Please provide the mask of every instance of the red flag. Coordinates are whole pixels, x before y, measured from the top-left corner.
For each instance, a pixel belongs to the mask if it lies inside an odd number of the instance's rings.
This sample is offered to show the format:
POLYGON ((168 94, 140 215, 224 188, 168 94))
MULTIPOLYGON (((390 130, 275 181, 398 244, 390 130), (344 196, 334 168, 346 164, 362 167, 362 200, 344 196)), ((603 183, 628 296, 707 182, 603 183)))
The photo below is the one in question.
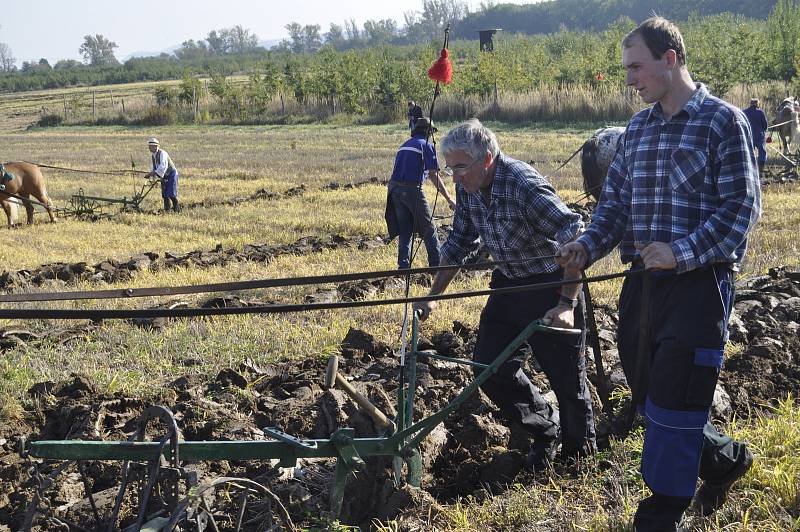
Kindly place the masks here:
POLYGON ((440 52, 440 57, 436 60, 428 71, 428 75, 430 79, 447 84, 452 80, 452 65, 448 57, 448 50, 444 48, 440 52))

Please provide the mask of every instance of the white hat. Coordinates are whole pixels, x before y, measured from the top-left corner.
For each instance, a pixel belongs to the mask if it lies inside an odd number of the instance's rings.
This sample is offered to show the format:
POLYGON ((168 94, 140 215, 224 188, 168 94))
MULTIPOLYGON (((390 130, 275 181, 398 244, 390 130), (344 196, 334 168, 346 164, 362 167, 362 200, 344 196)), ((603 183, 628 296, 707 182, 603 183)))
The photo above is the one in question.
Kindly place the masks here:
POLYGON ((148 145, 159 145, 160 143, 158 139, 154 137, 151 137, 148 141, 148 145))

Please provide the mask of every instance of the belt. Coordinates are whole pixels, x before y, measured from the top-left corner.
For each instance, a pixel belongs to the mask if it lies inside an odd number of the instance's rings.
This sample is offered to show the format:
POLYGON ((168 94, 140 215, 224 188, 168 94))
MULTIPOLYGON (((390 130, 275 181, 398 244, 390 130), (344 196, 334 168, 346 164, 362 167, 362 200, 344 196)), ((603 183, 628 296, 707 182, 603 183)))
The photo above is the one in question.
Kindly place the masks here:
POLYGON ((406 187, 410 187, 417 188, 422 184, 420 183, 407 182, 399 181, 389 181, 389 184, 392 185, 406 187))

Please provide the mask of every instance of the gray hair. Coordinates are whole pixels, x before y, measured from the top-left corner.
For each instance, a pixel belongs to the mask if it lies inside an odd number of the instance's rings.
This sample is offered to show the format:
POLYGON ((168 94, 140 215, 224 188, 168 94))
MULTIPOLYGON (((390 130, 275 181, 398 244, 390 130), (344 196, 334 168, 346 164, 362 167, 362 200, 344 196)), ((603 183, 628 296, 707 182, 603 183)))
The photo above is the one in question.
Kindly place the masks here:
POLYGON ((475 159, 483 157, 487 150, 495 157, 499 154, 500 148, 494 133, 483 125, 478 119, 472 118, 450 130, 440 143, 440 149, 444 155, 457 151, 463 151, 475 159))

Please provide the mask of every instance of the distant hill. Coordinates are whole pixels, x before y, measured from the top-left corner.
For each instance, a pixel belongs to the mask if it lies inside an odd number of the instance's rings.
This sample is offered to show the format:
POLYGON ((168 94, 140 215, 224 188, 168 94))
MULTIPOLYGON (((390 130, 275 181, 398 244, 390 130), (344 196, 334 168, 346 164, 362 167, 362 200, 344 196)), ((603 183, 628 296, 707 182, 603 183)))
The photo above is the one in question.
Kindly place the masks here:
POLYGON ((523 5, 499 4, 488 9, 470 14, 453 27, 453 38, 476 39, 478 29, 500 28, 509 33, 537 34, 557 32, 562 26, 572 31, 602 31, 610 24, 622 17, 627 17, 638 23, 648 17, 653 12, 675 21, 685 21, 691 14, 712 15, 728 12, 756 19, 766 19, 776 4, 776 0, 553 0, 534 4, 523 5))

